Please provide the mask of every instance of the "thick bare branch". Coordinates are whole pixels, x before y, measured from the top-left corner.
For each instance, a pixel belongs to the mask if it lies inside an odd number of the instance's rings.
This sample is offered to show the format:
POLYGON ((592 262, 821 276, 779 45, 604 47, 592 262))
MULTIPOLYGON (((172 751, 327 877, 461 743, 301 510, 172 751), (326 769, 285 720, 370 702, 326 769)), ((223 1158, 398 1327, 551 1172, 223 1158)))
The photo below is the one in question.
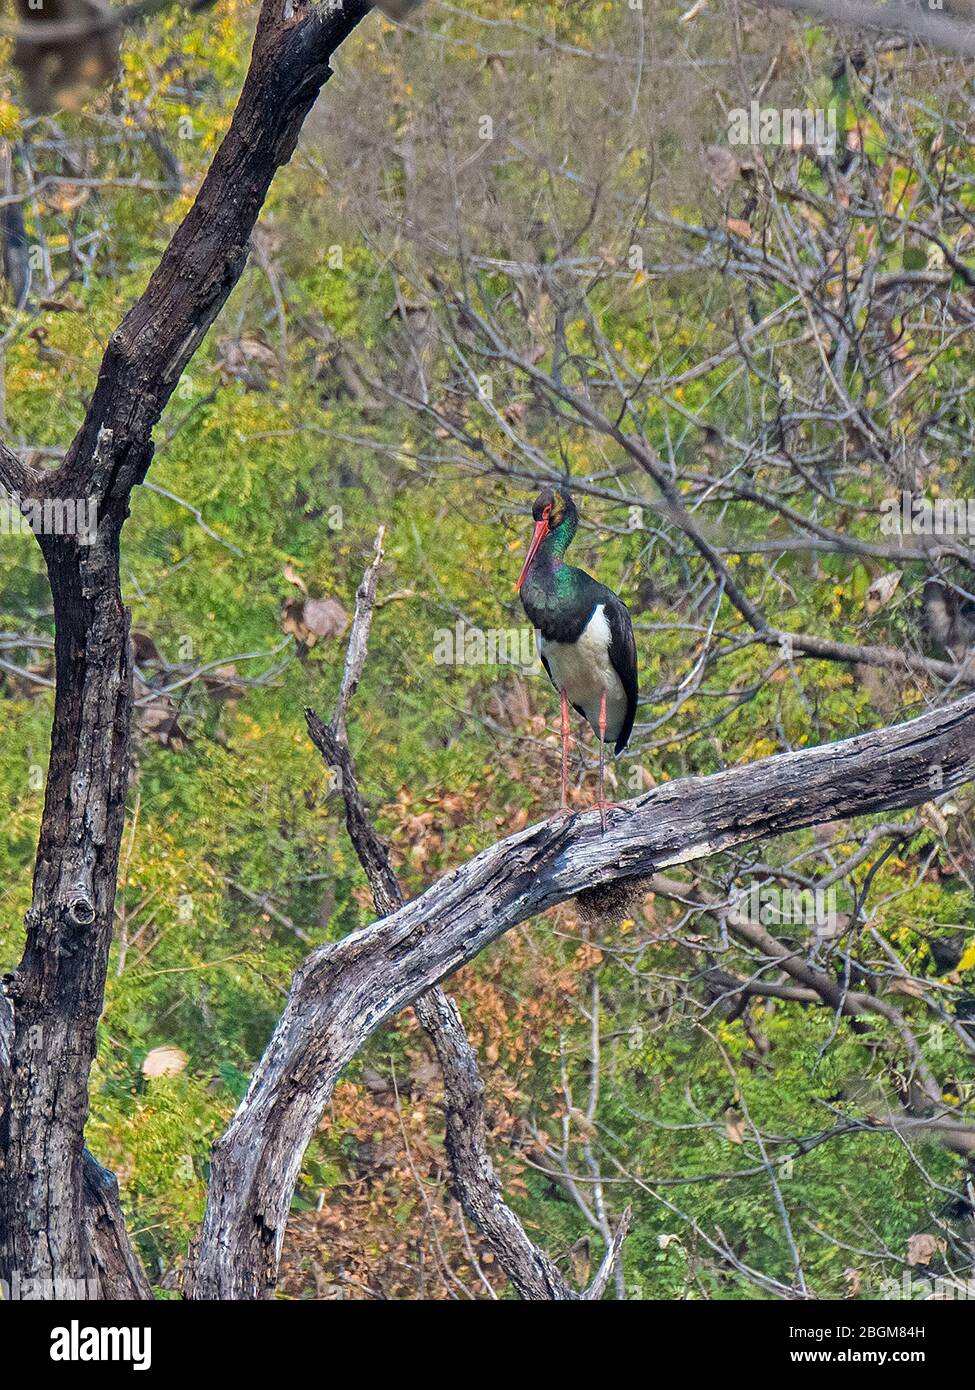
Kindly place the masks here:
POLYGON ((598 812, 527 828, 449 872, 420 897, 377 922, 313 953, 297 972, 285 1011, 228 1131, 214 1149, 210 1193, 194 1290, 195 1297, 264 1297, 273 1291, 286 1218, 302 1155, 330 1096, 338 1073, 380 1022, 424 993, 518 923, 588 888, 650 873, 756 839, 855 814, 916 804, 930 798, 932 785, 948 790, 971 778, 975 769, 975 696, 898 726, 715 774, 668 783, 612 812, 604 835, 598 812))
POLYGON ((13 1008, 0 982, 0 1119, 1 1121, 7 1104, 11 1077, 11 1050, 13 1041, 14 1019, 13 1008))
POLYGON ((379 569, 382 562, 385 527, 380 526, 375 539, 373 560, 366 570, 357 592, 355 612, 344 664, 343 674, 332 725, 338 739, 342 743, 346 742, 345 722, 349 702, 357 690, 366 658, 368 647, 368 638, 375 601, 379 569))

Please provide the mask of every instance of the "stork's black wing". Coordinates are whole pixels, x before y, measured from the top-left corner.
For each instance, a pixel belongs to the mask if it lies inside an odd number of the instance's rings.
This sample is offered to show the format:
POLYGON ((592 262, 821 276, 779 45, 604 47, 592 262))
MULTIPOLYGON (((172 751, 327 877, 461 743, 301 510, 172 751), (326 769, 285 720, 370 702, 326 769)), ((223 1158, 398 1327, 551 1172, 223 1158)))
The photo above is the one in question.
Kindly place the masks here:
POLYGON ((608 591, 611 597, 605 606, 610 630, 609 657, 625 691, 627 702, 626 716, 615 745, 615 754, 620 754, 627 747, 636 714, 638 694, 638 669, 636 645, 631 619, 627 608, 615 593, 608 591))

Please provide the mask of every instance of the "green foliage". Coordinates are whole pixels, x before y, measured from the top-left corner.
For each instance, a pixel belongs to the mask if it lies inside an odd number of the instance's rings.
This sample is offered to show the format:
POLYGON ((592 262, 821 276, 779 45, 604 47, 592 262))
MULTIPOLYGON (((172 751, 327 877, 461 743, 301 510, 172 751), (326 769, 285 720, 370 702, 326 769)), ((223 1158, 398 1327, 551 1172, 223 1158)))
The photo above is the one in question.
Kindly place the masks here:
MULTIPOLYGON (((415 291, 399 261, 336 191, 310 145, 275 182, 260 229, 274 242, 275 281, 254 258, 160 423, 149 488, 138 489, 123 536, 123 571, 133 630, 150 638, 169 666, 232 667, 247 684, 228 699, 194 678, 171 693, 183 738, 168 738, 139 713, 117 904, 118 926, 91 1095, 90 1147, 120 1178, 133 1232, 157 1280, 181 1258, 203 1212, 209 1148, 225 1127, 280 1013, 292 974, 309 949, 372 921, 371 901, 343 828, 340 800, 304 730, 303 707, 332 708, 345 652, 341 636, 301 648, 282 627, 282 608, 304 585, 350 610, 380 522, 389 534, 370 653, 349 728, 363 789, 409 893, 549 806, 557 772, 551 691, 511 670, 435 661, 436 633, 462 620, 488 630, 523 624, 512 586, 525 530, 513 482, 446 468, 432 479, 419 462, 429 442, 415 416, 389 405, 373 409, 322 385, 322 325, 381 377, 397 331, 397 297, 415 291), (265 350, 259 383, 230 371, 221 341, 247 338, 265 350), (146 1056, 164 1045, 186 1054, 178 1075, 146 1078, 146 1056)), ((801 1247, 805 1277, 820 1297, 845 1297, 853 1264, 866 1284, 897 1271, 909 1235, 939 1219, 934 1184, 957 1184, 960 1160, 932 1144, 910 1152, 896 1135, 871 1129, 861 1078, 886 1087, 881 1023, 855 1034, 801 1001, 765 1001, 734 1021, 666 997, 660 981, 689 971, 674 912, 659 903, 588 931, 575 918, 536 924, 521 955, 513 933, 465 975, 464 995, 501 1114, 557 1137, 564 1113, 563 1064, 580 1092, 586 1085, 591 1030, 579 1001, 596 978, 605 1067, 593 1126, 571 1128, 567 1159, 582 1172, 593 1153, 636 1211, 624 1258, 627 1297, 753 1298, 796 1279, 790 1237, 801 1247), (719 1243, 766 1284, 713 1257, 719 1243), (850 1131, 803 1150, 817 1131, 847 1124, 850 1131), (644 946, 629 950, 636 918, 644 946)), ((181 191, 138 188, 160 176, 147 144, 121 139, 99 155, 100 188, 74 212, 47 203, 30 211, 54 255, 109 221, 112 230, 70 309, 43 315, 48 355, 15 323, 5 362, 9 432, 39 449, 65 446, 94 383, 104 342, 149 275, 226 127, 245 68, 244 5, 231 0, 195 18, 173 11, 126 44, 120 106, 142 109, 182 160, 181 191)), ((715 693, 706 686, 682 700, 680 729, 666 718, 649 751, 619 765, 620 787, 708 772, 884 723, 848 666, 816 662, 812 676, 769 667, 768 649, 743 642, 722 660, 722 690, 751 693, 713 719, 715 693)), ((567 385, 588 382, 605 346, 637 374, 682 372, 741 300, 738 288, 691 271, 664 279, 596 282, 589 310, 564 324, 567 385)), ((571 559, 619 586, 635 610, 644 690, 675 687, 689 668, 687 633, 667 624, 684 595, 687 558, 627 527, 627 507, 590 503, 571 559)), ((911 567, 896 599, 873 619, 862 608, 873 571, 845 553, 784 559, 773 586, 763 557, 743 553, 729 562, 737 581, 771 599, 782 628, 897 646, 914 624, 911 567)), ((346 1099, 308 1152, 295 1210, 311 1215, 324 1197, 353 1223, 364 1216, 350 1194, 371 1183, 398 1227, 421 1229, 425 1210, 408 1174, 365 1179, 356 1165, 377 1117, 363 1106, 365 1068, 406 1075, 423 1051, 402 1019, 376 1036, 349 1072, 358 1101, 346 1099)), ((6 807, 0 971, 13 969, 21 951, 51 718, 51 691, 6 671, 0 730, 0 794, 6 807)), ((974 918, 963 880, 919 878, 915 870, 934 842, 926 827, 901 844, 873 881, 878 934, 920 975, 928 969, 927 932, 974 918)), ((747 438, 751 423, 735 387, 739 363, 728 360, 668 395, 634 395, 619 423, 690 469, 701 418, 747 438)), ((335 100, 353 80, 381 83, 397 139, 443 77, 407 69, 406 36, 376 18, 343 52, 335 100)), ((30 537, 1 538, 4 631, 28 635, 17 657, 49 679, 50 605, 40 556, 30 537)), ((522 1165, 501 1141, 496 1152, 516 1205, 543 1246, 561 1254, 590 1229, 548 1163, 522 1165)), ((585 228, 586 199, 573 188, 561 206, 538 171, 511 159, 495 188, 517 222, 548 217, 583 227, 575 251, 598 258, 602 228, 585 228)), ((545 5, 515 16, 593 50, 611 40, 620 7, 545 5)), ((530 417, 532 447, 589 475, 592 439, 571 421, 530 417)), ((878 162, 888 157, 884 135, 844 76, 817 89, 878 162)), ((851 536, 875 540, 879 482, 863 469, 841 479, 851 536)), ((477 302, 517 335, 525 316, 504 274, 476 277, 477 302)), ((476 101, 497 100, 490 63, 462 46, 442 61, 476 101)), ((958 1109, 971 1108, 966 1055, 953 1033, 923 1037, 940 1076, 960 1078, 958 1109)), ((937 399, 968 387, 971 349, 960 343, 939 354, 929 386, 937 399)), ((768 513, 732 500, 720 518, 726 534, 757 541, 770 534, 768 513)), ((542 136, 573 98, 535 77, 530 116, 542 136)), ((923 270, 929 251, 898 236, 885 243, 882 272, 923 270)), ((800 865, 814 841, 811 831, 762 848, 766 866, 800 865)), ((761 371, 797 370, 798 350, 784 331, 767 339, 761 371)), ((638 147, 619 160, 624 193, 642 195, 652 162, 638 147)), ((416 1088, 407 1119, 389 1102, 391 1130, 419 1114, 439 1151, 440 1116, 416 1088)), ((473 398, 463 427, 499 449, 505 442, 490 412, 473 398)), ((80 140, 104 134, 102 121, 86 110, 64 114, 65 133, 80 140)), ((887 194, 891 204, 932 196, 896 170, 887 194)), ((944 489, 971 478, 970 462, 945 447, 944 489)), ((801 187, 811 206, 826 193, 821 173, 805 160, 801 187)), ((402 161, 390 157, 369 176, 396 194, 402 161)), ((695 220, 691 192, 675 188, 671 216, 695 220)), ((531 411, 533 395, 512 375, 504 399, 531 411)), ((751 308, 761 318, 787 300, 775 284, 751 308)), ((503 229, 487 228, 485 254, 508 256, 503 229)), ((829 41, 811 25, 805 50, 819 61, 829 41)), ((738 618, 725 595, 714 621, 726 633, 738 618)), ((361 1242, 374 1255, 380 1222, 373 1209, 361 1242)), ((873 390, 851 362, 850 393, 873 390)), ((929 139, 934 126, 919 106, 915 133, 929 139)), ((536 360, 553 369, 551 333, 536 360)), ((851 244, 876 230, 865 213, 851 244)), ((951 155, 971 183, 970 153, 951 155)))

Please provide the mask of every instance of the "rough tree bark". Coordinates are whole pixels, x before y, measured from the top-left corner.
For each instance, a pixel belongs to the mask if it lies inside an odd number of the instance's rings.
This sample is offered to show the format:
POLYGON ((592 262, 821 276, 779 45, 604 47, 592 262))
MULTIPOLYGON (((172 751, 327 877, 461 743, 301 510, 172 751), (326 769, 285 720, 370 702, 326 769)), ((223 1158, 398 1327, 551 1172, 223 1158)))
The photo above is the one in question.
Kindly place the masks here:
MULTIPOLYGON (((93 1273, 83 1213, 83 1132, 88 1106, 88 1078, 102 1002, 112 928, 117 860, 123 820, 132 693, 127 620, 119 591, 119 535, 127 506, 112 498, 99 520, 97 538, 88 546, 73 537, 42 537, 56 615, 56 690, 51 755, 24 956, 5 989, 12 1011, 9 1101, 5 1113, 1 1276, 24 1286, 89 1279, 93 1273)), ((108 441, 102 434, 92 475, 97 487, 109 463, 108 441)))
MULTIPOLYGON (((6 447, 0 448, 0 485, 19 500, 49 498, 95 501, 98 523, 93 544, 69 535, 39 537, 51 581, 56 629, 56 690, 51 757, 23 959, 5 987, 12 1014, 9 1049, 9 1099, 0 1122, 4 1179, 0 1201, 0 1279, 19 1278, 22 1290, 47 1291, 66 1281, 98 1279, 109 1263, 91 1249, 91 1235, 105 1225, 84 1220, 83 1134, 88 1108, 88 1082, 111 942, 117 861, 123 820, 132 693, 127 621, 119 586, 119 538, 133 488, 144 479, 152 456, 152 430, 186 366, 244 269, 250 236, 274 173, 292 154, 303 121, 330 72, 329 56, 372 7, 364 0, 313 6, 306 0, 263 0, 251 60, 234 119, 194 202, 141 296, 110 340, 86 417, 60 468, 46 474, 27 467, 6 447)), ((121 1267, 102 1287, 117 1293, 121 1267)), ((104 1206, 111 1194, 102 1183, 95 1204, 104 1206)), ((146 1291, 133 1277, 131 1295, 146 1291)))
POLYGON ((286 1008, 226 1135, 215 1145, 208 1202, 192 1290, 195 1298, 259 1298, 273 1293, 287 1213, 304 1150, 314 1133, 341 1069, 383 1019, 409 1004, 518 923, 582 891, 623 879, 641 877, 736 845, 850 815, 917 804, 970 779, 975 771, 975 695, 902 725, 707 776, 662 785, 611 815, 605 836, 597 812, 527 828, 445 875, 421 896, 368 927, 311 954, 297 972, 286 1008))

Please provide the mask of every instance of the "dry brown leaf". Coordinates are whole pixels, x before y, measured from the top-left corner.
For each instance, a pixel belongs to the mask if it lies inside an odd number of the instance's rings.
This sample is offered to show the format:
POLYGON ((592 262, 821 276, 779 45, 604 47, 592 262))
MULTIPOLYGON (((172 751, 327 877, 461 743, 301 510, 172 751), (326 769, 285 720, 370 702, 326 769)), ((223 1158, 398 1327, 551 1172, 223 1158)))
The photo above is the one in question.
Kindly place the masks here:
POLYGON ((313 647, 320 638, 340 638, 348 628, 349 618, 347 612, 336 599, 288 599, 282 608, 281 621, 282 630, 293 635, 308 648, 313 647))
POLYGON ((307 599, 304 605, 303 622, 316 637, 334 638, 341 637, 348 627, 349 617, 342 605, 336 599, 307 599))
POLYGON ((285 579, 296 587, 307 596, 309 591, 305 582, 289 561, 284 565, 283 574, 285 579))
POLYGON ((74 211, 88 201, 91 193, 90 189, 86 187, 80 187, 70 183, 65 183, 45 191, 43 198, 50 210, 64 214, 74 211))
POLYGON ((154 641, 148 634, 134 629, 130 635, 134 659, 139 665, 151 662, 162 663, 162 658, 154 641))
POLYGON ((576 952, 576 962, 580 970, 592 970, 602 963, 603 953, 598 947, 591 943, 583 943, 576 952))
POLYGON ((203 683, 210 698, 217 700, 236 700, 241 698, 244 693, 245 687, 237 676, 236 668, 232 663, 214 668, 212 672, 207 673, 202 676, 203 683))
POLYGON ((70 293, 66 293, 59 298, 43 298, 39 300, 38 305, 39 309, 45 312, 61 313, 66 312, 78 313, 84 311, 84 306, 78 298, 70 293))
POLYGON ((277 353, 261 337, 245 334, 239 338, 221 337, 216 342, 217 356, 212 370, 219 373, 225 385, 236 379, 250 389, 261 390, 267 389, 269 378, 280 368, 277 353))
POLYGON ((925 994, 925 985, 906 979, 893 979, 887 983, 887 992, 910 998, 923 998, 925 994))
POLYGON ((726 146, 706 145, 701 148, 701 160, 715 193, 724 194, 730 191, 740 174, 740 163, 736 156, 726 146))
POLYGON ((150 703, 136 706, 136 723, 140 730, 164 746, 178 751, 185 747, 187 742, 187 735, 178 723, 176 706, 169 697, 162 696, 150 703))

